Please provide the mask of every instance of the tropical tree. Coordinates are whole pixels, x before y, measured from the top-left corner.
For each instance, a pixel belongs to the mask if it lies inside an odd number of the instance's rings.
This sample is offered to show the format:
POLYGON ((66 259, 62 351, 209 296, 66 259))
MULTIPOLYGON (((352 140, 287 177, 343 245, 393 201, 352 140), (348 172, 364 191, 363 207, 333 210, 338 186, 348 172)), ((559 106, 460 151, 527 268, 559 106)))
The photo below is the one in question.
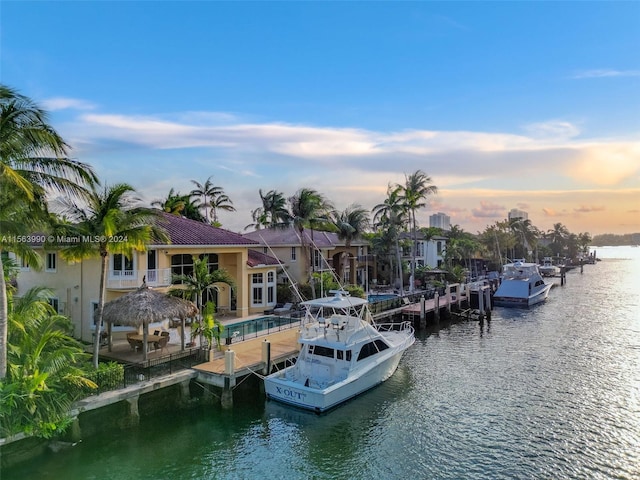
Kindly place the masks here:
POLYGON ((192 335, 205 333, 204 328, 210 323, 210 319, 205 318, 205 306, 213 299, 213 291, 216 287, 217 283, 227 283, 231 288, 235 288, 235 281, 229 272, 223 269, 216 269, 212 270, 209 265, 207 257, 200 258, 194 257, 193 262, 193 269, 190 274, 176 275, 172 276, 172 282, 178 286, 171 289, 170 294, 194 301, 199 310, 202 314, 192 327, 192 335))
POLYGON ((276 190, 271 190, 264 194, 260 188, 259 193, 262 205, 252 211, 252 219, 254 223, 247 225, 246 229, 252 228, 256 229, 265 228, 282 228, 287 226, 290 218, 289 212, 287 209, 287 201, 283 193, 276 190))
MULTIPOLYGON (((300 237, 303 254, 305 257, 305 265, 311 265, 311 273, 316 269, 310 252, 312 245, 307 246, 304 233, 305 228, 309 228, 311 233, 311 241, 313 244, 313 232, 315 228, 326 223, 328 219, 328 213, 332 208, 331 204, 319 193, 312 189, 306 188, 302 188, 289 198, 290 208, 290 214, 289 219, 290 223, 298 232, 300 237)), ((313 285, 313 277, 311 274, 310 281, 313 285)))
POLYGON ((235 211, 232 200, 225 194, 223 187, 214 185, 210 176, 204 183, 200 183, 194 180, 191 182, 197 187, 191 191, 190 195, 196 197, 201 198, 200 208, 204 208, 205 212, 204 221, 209 224, 220 226, 217 214, 218 210, 235 211), (211 208, 212 217, 209 217, 209 208, 211 208))
POLYGON ((405 175, 405 185, 399 185, 400 189, 400 198, 403 205, 409 214, 409 222, 411 226, 412 240, 412 258, 410 268, 412 281, 410 285, 410 290, 413 291, 414 287, 417 240, 417 226, 416 211, 426 206, 425 200, 431 195, 436 194, 438 190, 436 186, 432 183, 432 179, 427 174, 420 170, 419 170, 408 176, 405 175))
POLYGON ((164 200, 154 200, 150 205, 159 207, 165 212, 178 216, 201 222, 205 222, 205 219, 200 212, 201 205, 198 200, 193 198, 192 194, 183 195, 171 188, 167 196, 164 200))
POLYGON ((335 228, 339 239, 345 241, 345 251, 342 255, 343 265, 342 269, 343 275, 347 271, 348 257, 348 251, 351 247, 352 241, 362 235, 369 227, 369 217, 367 211, 357 204, 352 204, 342 211, 335 210, 331 213, 332 223, 335 228))
POLYGON ((551 240, 550 248, 551 248, 555 255, 560 255, 564 249, 569 235, 569 231, 566 226, 561 223, 553 223, 553 228, 547 231, 547 238, 551 240))
POLYGON ((213 215, 212 219, 211 224, 218 227, 222 225, 219 221, 217 212, 220 210, 228 211, 231 212, 236 210, 230 198, 225 194, 221 194, 216 196, 211 200, 209 204, 212 208, 212 213, 213 215))
MULTIPOLYGON (((38 214, 29 218, 29 222, 36 222, 46 216, 39 213, 46 209, 45 199, 48 192, 58 192, 72 198, 77 198, 86 192, 85 187, 99 182, 89 165, 67 158, 69 147, 49 123, 47 113, 29 98, 4 85, 0 86, 0 231, 7 238, 22 233, 31 224, 20 221, 27 216, 24 211, 25 206, 30 212, 38 214)), ((6 287, 3 276, 0 276, 0 380, 5 377, 7 366, 7 353, 8 317, 6 287)), ((16 242, 0 242, 0 270, 2 270, 2 251, 16 249, 16 242)), ((23 246, 23 255, 27 249, 23 246)))
POLYGON ((397 261, 398 276, 397 279, 401 293, 403 290, 403 271, 399 235, 404 229, 408 221, 408 215, 401 197, 401 187, 388 185, 387 196, 383 203, 377 205, 372 208, 374 228, 386 230, 388 234, 383 237, 393 242, 397 261))
POLYGON ((223 193, 222 187, 217 186, 212 183, 210 175, 205 182, 201 184, 195 180, 190 180, 196 187, 191 191, 191 195, 202 199, 199 206, 205 210, 204 219, 206 223, 210 223, 209 210, 211 200, 223 193))
POLYGON ((71 337, 72 323, 65 317, 57 314, 48 302, 53 292, 39 286, 28 291, 20 298, 10 302, 9 320, 10 326, 8 358, 8 373, 5 382, 0 382, 0 436, 7 436, 22 432, 48 438, 64 429, 70 422, 69 412, 72 402, 78 398, 86 387, 95 389, 96 385, 85 377, 85 373, 79 366, 86 355, 80 343, 71 337))
MULTIPOLYGON (((61 257, 71 261, 99 257, 101 263, 99 297, 99 301, 94 320, 95 326, 95 339, 93 353, 93 365, 97 369, 102 325, 102 312, 105 300, 109 255, 119 255, 131 259, 135 251, 145 251, 149 241, 168 241, 168 235, 157 223, 158 214, 156 210, 145 208, 138 206, 139 198, 135 197, 135 189, 129 185, 123 183, 105 187, 101 190, 92 189, 87 199, 86 206, 78 206, 68 201, 65 205, 64 213, 77 223, 71 225, 65 224, 60 226, 60 230, 80 238, 87 238, 92 240, 66 245, 61 250, 61 257)), ((111 347, 111 337, 109 333, 109 347, 111 347)))

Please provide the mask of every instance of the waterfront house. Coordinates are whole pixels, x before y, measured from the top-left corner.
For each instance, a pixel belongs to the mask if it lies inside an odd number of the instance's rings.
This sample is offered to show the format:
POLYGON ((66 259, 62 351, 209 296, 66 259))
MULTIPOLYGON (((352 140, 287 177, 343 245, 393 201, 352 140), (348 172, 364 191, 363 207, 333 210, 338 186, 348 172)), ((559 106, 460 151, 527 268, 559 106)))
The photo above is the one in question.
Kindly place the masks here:
MULTIPOLYGON (((416 237, 417 242, 416 247, 416 266, 428 266, 432 268, 441 268, 444 264, 444 258, 446 250, 447 237, 441 236, 434 236, 427 239, 423 232, 418 231, 416 237)), ((407 231, 400 234, 400 240, 404 246, 402 249, 402 257, 403 261, 410 262, 412 259, 412 253, 413 235, 407 231)))
MULTIPOLYGON (((146 252, 134 252, 131 258, 118 254, 110 254, 106 288, 106 302, 138 288, 144 281, 149 287, 164 291, 172 287, 175 275, 193 273, 193 258, 206 259, 210 269, 225 269, 235 281, 235 288, 223 283, 214 286, 213 297, 220 313, 231 312, 240 317, 262 312, 276 306, 276 276, 278 261, 273 257, 258 250, 259 244, 250 238, 224 229, 162 212, 158 223, 167 231, 170 241, 148 244, 146 252)), ((74 336, 85 341, 93 341, 94 313, 98 305, 100 276, 100 258, 94 258, 72 263, 63 260, 56 249, 44 251, 42 243, 33 246, 44 258, 44 269, 36 271, 23 261, 17 259, 20 270, 17 280, 18 296, 35 286, 46 286, 54 292, 50 301, 56 310, 70 318, 75 328, 74 336)), ((131 328, 114 326, 114 335, 131 328)))
POLYGON ((263 253, 277 257, 282 267, 277 283, 286 283, 290 281, 299 284, 308 283, 311 273, 331 270, 342 283, 366 285, 369 279, 375 278, 375 266, 374 257, 369 254, 369 245, 367 241, 362 239, 353 240, 348 249, 344 240, 339 239, 337 234, 331 232, 304 230, 304 248, 311 246, 310 253, 306 255, 303 251, 303 242, 299 231, 292 227, 278 228, 261 229, 244 234, 245 237, 261 244, 263 253), (309 263, 304 263, 307 258, 309 263))

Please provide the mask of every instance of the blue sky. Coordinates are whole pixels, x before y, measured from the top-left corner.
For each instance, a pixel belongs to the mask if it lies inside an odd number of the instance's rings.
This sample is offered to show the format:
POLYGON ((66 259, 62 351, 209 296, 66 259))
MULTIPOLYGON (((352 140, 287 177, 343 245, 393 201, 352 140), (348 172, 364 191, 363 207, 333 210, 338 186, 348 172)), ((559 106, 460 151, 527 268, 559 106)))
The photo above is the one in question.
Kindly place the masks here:
POLYGON ((191 178, 202 182, 209 176, 231 196, 238 212, 220 215, 225 227, 239 232, 251 221, 249 212, 259 205, 258 190, 278 189, 289 196, 302 186, 316 188, 341 209, 356 201, 368 209, 384 200, 388 183, 402 182, 405 175, 422 168, 440 189, 420 218, 424 226, 433 212, 449 213, 453 222, 474 233, 505 217, 510 208, 526 209, 534 225, 546 231, 559 221, 573 231, 626 233, 640 231, 640 2, 119 2, 37 2, 4 0, 0 6, 2 82, 20 90, 49 109, 51 121, 73 147, 72 156, 93 165, 105 183, 130 182, 147 202, 165 197, 171 186, 184 193, 192 189, 191 178))

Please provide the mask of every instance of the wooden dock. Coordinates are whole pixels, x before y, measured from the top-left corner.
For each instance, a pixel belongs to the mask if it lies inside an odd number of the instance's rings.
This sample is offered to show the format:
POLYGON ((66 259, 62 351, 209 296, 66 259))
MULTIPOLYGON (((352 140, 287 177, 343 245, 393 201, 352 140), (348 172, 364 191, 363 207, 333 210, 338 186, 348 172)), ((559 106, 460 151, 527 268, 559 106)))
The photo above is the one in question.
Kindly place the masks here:
POLYGON ((230 378, 230 386, 235 386, 235 379, 256 372, 262 373, 266 365, 263 359, 263 344, 267 341, 270 345, 270 358, 271 364, 280 364, 297 357, 300 348, 298 342, 300 330, 297 325, 291 328, 260 337, 232 344, 224 348, 224 352, 216 352, 213 359, 208 362, 191 367, 199 373, 198 379, 205 383, 219 387, 225 387, 225 377, 230 378), (228 372, 227 365, 227 351, 233 351, 233 373, 228 372))

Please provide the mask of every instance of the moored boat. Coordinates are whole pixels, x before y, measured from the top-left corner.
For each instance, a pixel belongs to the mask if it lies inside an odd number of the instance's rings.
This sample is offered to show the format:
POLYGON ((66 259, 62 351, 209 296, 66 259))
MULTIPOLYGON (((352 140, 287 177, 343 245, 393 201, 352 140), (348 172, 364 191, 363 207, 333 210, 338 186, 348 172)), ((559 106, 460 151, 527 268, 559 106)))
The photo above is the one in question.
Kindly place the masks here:
POLYGON ((551 257, 544 257, 543 264, 539 267, 539 271, 542 276, 555 276, 560 273, 560 269, 558 266, 554 265, 551 257))
POLYGON ((503 267, 500 284, 493 296, 493 302, 495 306, 518 307, 528 307, 544 301, 547 297, 552 285, 544 282, 539 270, 539 266, 535 263, 528 263, 523 260, 518 260, 512 263, 506 264, 503 267))
POLYGON ((306 320, 302 328, 299 339, 301 346, 300 353, 294 365, 265 377, 264 381, 267 398, 320 413, 332 408, 387 380, 396 370, 402 355, 415 342, 414 329, 409 322, 386 324, 374 324, 368 308, 368 300, 349 296, 341 290, 331 296, 308 301, 301 304, 306 309, 306 320))

